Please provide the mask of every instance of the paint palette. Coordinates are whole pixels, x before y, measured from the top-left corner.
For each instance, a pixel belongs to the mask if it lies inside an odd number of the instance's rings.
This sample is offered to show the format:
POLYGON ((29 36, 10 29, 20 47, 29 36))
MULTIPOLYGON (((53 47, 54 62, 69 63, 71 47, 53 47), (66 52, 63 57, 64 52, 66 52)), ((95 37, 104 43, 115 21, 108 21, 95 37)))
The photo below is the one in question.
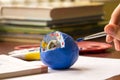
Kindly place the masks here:
POLYGON ((77 44, 80 50, 80 53, 91 53, 102 52, 112 47, 112 46, 113 45, 102 42, 90 41, 80 41, 82 42, 77 42, 77 44))

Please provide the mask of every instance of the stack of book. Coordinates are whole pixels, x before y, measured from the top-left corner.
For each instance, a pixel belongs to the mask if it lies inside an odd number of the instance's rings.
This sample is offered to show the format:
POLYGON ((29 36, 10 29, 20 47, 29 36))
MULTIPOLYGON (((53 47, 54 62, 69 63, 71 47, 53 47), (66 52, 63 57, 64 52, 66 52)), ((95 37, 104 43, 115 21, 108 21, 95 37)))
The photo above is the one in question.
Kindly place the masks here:
MULTIPOLYGON (((85 4, 78 3, 74 3, 74 2, 68 5, 59 4, 59 5, 53 4, 45 6, 28 6, 24 5, 14 6, 16 5, 8 6, 1 6, 1 12, 0 10, 1 16, 1 24, 4 25, 20 26, 21 26, 21 28, 25 27, 30 28, 35 28, 39 30, 40 30, 41 28, 42 32, 46 32, 45 34, 46 34, 55 30, 60 30, 62 26, 62 28, 73 26, 72 28, 76 28, 74 27, 78 25, 80 26, 81 25, 91 24, 95 24, 103 20, 104 12, 103 13, 103 8, 104 4, 102 3, 83 3, 85 4), (48 32, 44 31, 44 30, 48 30, 48 32)), ((27 31, 28 34, 32 32, 34 33, 34 30, 31 29, 31 31, 27 31)), ((5 28, 8 30, 6 30, 7 32, 12 31, 8 28, 9 29, 5 28)), ((39 34, 41 34, 41 31, 39 31, 39 34)), ((27 30, 26 28, 24 31, 27 30)), ((22 32, 25 33, 27 33, 26 32, 22 32)), ((3 30, 2 28, 1 30, 3 30)), ((17 33, 17 30, 16 31, 17 33)), ((19 30, 18 31, 19 33, 19 30)), ((36 31, 35 32, 36 34, 36 31)))
POLYGON ((28 6, 30 7, 26 6, 3 6, 1 7, 2 19, 2 23, 10 24, 27 25, 36 25, 49 27, 58 26, 66 25, 77 24, 82 24, 95 23, 102 20, 103 18, 103 4, 101 3, 94 3, 80 4, 72 3, 72 4, 67 6, 65 5, 61 5, 55 6, 57 5, 40 6, 28 6))

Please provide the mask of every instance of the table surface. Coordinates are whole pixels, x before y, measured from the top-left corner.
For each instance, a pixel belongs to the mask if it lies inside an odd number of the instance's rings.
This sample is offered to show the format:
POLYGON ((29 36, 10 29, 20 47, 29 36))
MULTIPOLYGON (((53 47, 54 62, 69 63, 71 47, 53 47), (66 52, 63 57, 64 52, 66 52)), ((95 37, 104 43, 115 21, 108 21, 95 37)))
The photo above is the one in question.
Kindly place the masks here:
MULTIPOLYGON (((85 56, 93 56, 93 57, 103 57, 103 58, 116 58, 116 59, 120 59, 120 52, 114 50, 114 46, 106 51, 107 52, 93 53, 93 54, 92 53, 89 53, 89 54, 86 53, 86 54, 81 54, 85 56)), ((29 44, 34 44, 34 43, 22 43, 22 42, 4 42, 4 41, 2 41, 0 42, 0 54, 7 54, 9 52, 15 49, 14 48, 15 46, 19 46, 19 45, 29 45, 29 44)), ((112 77, 106 80, 120 80, 120 75, 112 77)), ((105 37, 102 38, 99 38, 99 39, 95 39, 93 41, 100 41, 100 42, 105 42, 105 37)), ((39 43, 38 43, 39 46, 39 43)), ((36 43, 35 43, 36 44, 36 43)))

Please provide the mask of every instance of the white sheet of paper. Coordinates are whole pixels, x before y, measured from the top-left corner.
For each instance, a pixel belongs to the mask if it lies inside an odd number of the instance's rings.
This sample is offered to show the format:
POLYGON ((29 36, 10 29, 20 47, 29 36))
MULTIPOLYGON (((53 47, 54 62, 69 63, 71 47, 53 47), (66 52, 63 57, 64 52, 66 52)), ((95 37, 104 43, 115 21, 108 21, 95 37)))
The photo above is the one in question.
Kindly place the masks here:
POLYGON ((120 74, 120 59, 101 58, 89 57, 80 56, 78 60, 70 69, 64 70, 55 70, 49 69, 49 72, 46 74, 44 74, 40 75, 40 74, 28 76, 14 78, 8 79, 6 80, 104 80, 113 76, 118 75, 120 74))

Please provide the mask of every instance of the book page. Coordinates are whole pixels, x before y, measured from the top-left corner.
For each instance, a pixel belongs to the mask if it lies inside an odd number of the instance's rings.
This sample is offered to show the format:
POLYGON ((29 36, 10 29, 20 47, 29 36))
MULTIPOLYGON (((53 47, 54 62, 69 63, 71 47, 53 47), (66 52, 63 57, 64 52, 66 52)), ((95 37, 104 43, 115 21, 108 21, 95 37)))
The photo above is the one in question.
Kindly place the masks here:
POLYGON ((48 79, 53 80, 105 80, 113 76, 120 75, 120 69, 119 71, 120 65, 120 59, 103 58, 90 57, 80 56, 77 61, 70 69, 64 70, 55 70, 49 69, 49 73, 47 74, 40 75, 40 74, 29 76, 15 78, 7 79, 8 80, 50 80, 48 79))

